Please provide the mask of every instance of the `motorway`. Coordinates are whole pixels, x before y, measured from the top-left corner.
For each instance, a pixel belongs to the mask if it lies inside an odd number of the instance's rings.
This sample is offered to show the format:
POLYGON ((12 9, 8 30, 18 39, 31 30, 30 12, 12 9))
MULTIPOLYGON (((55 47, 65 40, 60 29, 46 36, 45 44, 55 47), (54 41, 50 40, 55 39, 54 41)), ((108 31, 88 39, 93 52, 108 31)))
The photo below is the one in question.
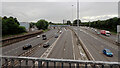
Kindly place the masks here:
POLYGON ((82 27, 80 28, 73 27, 74 30, 82 41, 90 53, 92 57, 92 60, 99 61, 118 61, 118 46, 107 41, 101 38, 100 37, 95 35, 91 33, 86 30, 85 31, 82 27), (112 51, 114 56, 112 57, 108 57, 102 53, 102 50, 105 48, 110 49, 112 51))
MULTIPOLYGON (((50 41, 49 39, 50 47, 46 48, 44 48, 40 46, 40 47, 36 50, 37 51, 32 54, 28 56, 32 57, 36 57, 47 58, 52 58, 63 59, 67 59, 82 60, 88 60, 85 54, 84 55, 84 51, 80 45, 76 45, 77 40, 78 39, 74 37, 76 36, 74 36, 72 31, 71 30, 67 28, 64 28, 60 31, 62 31, 62 35, 61 33, 57 39, 56 38, 52 38, 50 41)), ((25 64, 25 62, 22 62, 22 66, 26 65, 25 64)), ((32 65, 32 62, 29 62, 29 65, 32 65)), ((58 63, 57 66, 60 66, 58 63)), ((50 64, 51 66, 54 64, 50 64)), ((66 66, 69 64, 64 65, 66 66)))
MULTIPOLYGON (((117 36, 118 35, 111 33, 112 34, 108 37, 104 35, 99 35, 99 36, 110 43, 116 44, 116 42, 117 38, 116 40, 117 36)), ((92 34, 97 34, 97 32, 100 32, 100 29, 98 29, 87 27, 83 27, 80 29, 82 29, 92 34)))
MULTIPOLYGON (((59 32, 58 31, 57 27, 56 29, 52 29, 44 34, 48 35, 47 36, 48 40, 42 40, 42 38, 33 37, 29 39, 24 40, 10 45, 8 46, 2 47, 2 49, 3 55, 12 56, 23 56, 32 57, 49 58, 66 59, 83 60, 88 60, 88 58, 86 54, 85 53, 85 52, 82 47, 79 43, 78 38, 81 39, 81 40, 88 50, 91 55, 92 59, 90 60, 101 61, 118 61, 118 46, 114 44, 110 43, 106 40, 105 40, 85 29, 81 27, 80 28, 74 27, 69 27, 74 30, 73 31, 71 30, 67 27, 61 29, 62 33, 60 34, 61 33, 57 34, 60 36, 57 38, 55 38, 55 33, 59 32), (32 51, 30 52, 33 52, 27 55, 22 55, 23 53, 28 51, 28 53, 30 49, 28 50, 22 50, 22 47, 26 44, 32 44, 33 48, 34 46, 38 46, 32 51), (108 48, 109 49, 113 52, 114 56, 112 57, 108 57, 102 53, 102 51, 104 48, 108 48), (42 44, 46 42, 49 42, 50 46, 48 48, 44 48, 43 49, 42 44), (75 32, 79 37, 78 37, 73 33, 75 32)), ((22 65, 23 67, 25 64, 25 62, 23 62, 22 65)), ((29 65, 32 65, 31 61, 30 63, 29 61, 29 65)), ((37 61, 35 64, 37 65, 37 61)), ((57 64, 58 66, 61 64, 57 64)), ((69 64, 65 64, 66 66, 69 64)))
MULTIPOLYGON (((26 51, 27 50, 22 50, 22 47, 26 44, 32 44, 30 45, 34 46, 43 42, 45 40, 42 40, 42 37, 38 38, 36 37, 32 37, 32 38, 22 41, 21 41, 17 43, 12 44, 8 46, 3 47, 2 49, 2 53, 3 55, 12 56, 17 56, 26 51)), ((56 29, 52 30, 51 30, 45 33, 47 36, 47 38, 49 38, 55 34, 55 32, 56 34, 58 30, 56 29)))

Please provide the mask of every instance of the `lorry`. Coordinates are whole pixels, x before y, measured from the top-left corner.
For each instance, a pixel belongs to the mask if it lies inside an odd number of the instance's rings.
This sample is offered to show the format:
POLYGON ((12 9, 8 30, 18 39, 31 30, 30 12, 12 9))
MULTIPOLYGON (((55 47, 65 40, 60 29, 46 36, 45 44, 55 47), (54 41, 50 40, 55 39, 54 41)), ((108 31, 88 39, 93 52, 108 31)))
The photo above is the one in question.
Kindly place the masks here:
POLYGON ((111 35, 110 31, 102 30, 99 32, 104 35, 109 36, 111 35))

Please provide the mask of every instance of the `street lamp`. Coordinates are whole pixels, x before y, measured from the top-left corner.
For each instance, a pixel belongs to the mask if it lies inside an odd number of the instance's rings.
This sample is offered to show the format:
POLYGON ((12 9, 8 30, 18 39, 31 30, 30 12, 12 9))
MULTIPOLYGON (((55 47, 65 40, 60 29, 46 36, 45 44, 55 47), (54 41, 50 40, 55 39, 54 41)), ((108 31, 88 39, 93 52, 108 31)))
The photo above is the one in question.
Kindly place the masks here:
POLYGON ((77 0, 77 25, 79 28, 79 0, 77 0))
POLYGON ((73 25, 73 6, 75 5, 72 5, 72 27, 73 25))

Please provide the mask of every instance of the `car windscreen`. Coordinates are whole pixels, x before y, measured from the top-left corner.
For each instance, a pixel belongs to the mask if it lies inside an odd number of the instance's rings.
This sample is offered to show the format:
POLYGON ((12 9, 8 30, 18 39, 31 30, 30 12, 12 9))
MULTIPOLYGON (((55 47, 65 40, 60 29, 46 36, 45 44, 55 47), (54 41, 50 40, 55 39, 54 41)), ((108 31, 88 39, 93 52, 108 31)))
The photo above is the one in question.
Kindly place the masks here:
POLYGON ((46 35, 42 35, 42 37, 46 37, 46 35))
POLYGON ((106 50, 107 53, 111 53, 111 51, 110 50, 106 50))

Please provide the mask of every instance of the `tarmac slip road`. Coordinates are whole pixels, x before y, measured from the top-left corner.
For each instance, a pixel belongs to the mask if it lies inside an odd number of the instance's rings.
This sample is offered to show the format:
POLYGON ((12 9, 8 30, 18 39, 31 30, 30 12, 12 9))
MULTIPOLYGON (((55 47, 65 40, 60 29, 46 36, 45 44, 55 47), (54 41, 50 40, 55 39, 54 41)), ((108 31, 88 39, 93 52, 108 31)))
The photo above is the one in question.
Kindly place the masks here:
MULTIPOLYGON (((117 38, 116 40, 117 36, 116 34, 112 34, 108 37, 104 35, 101 35, 100 33, 99 38, 101 38, 101 39, 113 44, 117 44, 116 43, 117 38)), ((96 35, 98 34, 96 33, 101 31, 98 29, 94 29, 96 28, 92 29, 87 27, 81 27, 81 29, 85 30, 85 31, 95 35, 96 35), (95 30, 96 30, 96 31, 95 32, 95 30)))
MULTIPOLYGON (((27 50, 23 50, 22 47, 26 44, 32 44, 30 45, 34 46, 43 42, 45 40, 42 40, 42 37, 38 38, 37 37, 34 37, 30 38, 26 40, 21 41, 10 45, 8 46, 2 47, 2 55, 13 56, 17 56, 26 51, 27 50)), ((47 36, 47 38, 49 38, 55 34, 58 30, 56 29, 52 29, 54 30, 51 30, 45 33, 47 36)))
POLYGON ((118 47, 116 45, 108 43, 109 42, 104 42, 104 40, 102 40, 96 37, 85 31, 81 29, 75 28, 76 27, 73 28, 76 33, 77 33, 79 37, 82 41, 92 56, 93 60, 100 61, 111 61, 109 62, 116 61, 117 63, 118 59, 118 47), (102 51, 104 48, 110 49, 113 53, 113 57, 109 57, 103 54, 102 51))

